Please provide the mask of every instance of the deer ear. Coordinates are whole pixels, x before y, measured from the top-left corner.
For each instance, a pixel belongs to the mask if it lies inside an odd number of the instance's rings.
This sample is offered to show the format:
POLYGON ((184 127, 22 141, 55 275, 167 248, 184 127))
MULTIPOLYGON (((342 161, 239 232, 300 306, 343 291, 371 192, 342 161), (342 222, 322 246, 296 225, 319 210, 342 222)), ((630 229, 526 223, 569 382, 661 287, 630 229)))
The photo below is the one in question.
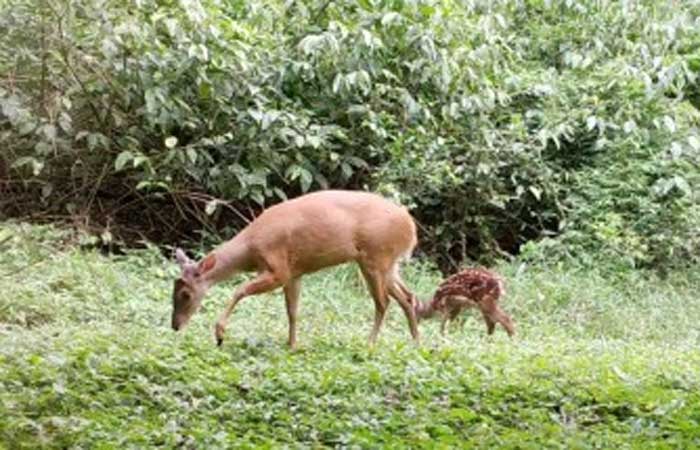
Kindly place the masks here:
POLYGON ((176 262, 180 265, 181 269, 184 269, 187 264, 190 263, 190 260, 182 249, 178 248, 177 248, 175 252, 176 262))
POLYGON ((203 274, 214 268, 216 264, 216 256, 213 252, 207 256, 199 263, 198 268, 199 274, 203 274))

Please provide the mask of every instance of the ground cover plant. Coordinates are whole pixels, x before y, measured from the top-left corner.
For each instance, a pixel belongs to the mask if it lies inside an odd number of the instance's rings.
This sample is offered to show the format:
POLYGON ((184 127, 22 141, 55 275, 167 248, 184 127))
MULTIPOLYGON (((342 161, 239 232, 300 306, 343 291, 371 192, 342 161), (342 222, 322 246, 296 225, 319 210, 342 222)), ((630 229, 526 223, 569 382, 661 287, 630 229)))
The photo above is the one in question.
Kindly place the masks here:
POLYGON ((630 266, 666 268, 696 259, 700 253, 700 212, 698 156, 700 152, 700 7, 695 0, 662 1, 538 0, 364 0, 360 1, 110 0, 0 0, 0 193, 0 213, 79 223, 106 238, 147 235, 153 240, 193 238, 194 231, 229 234, 264 205, 328 186, 382 190, 410 206, 422 225, 423 249, 445 268, 466 256, 487 261, 503 252, 516 253, 525 242, 557 236, 547 247, 547 258, 624 257, 630 266))
MULTIPOLYGON (((371 301, 355 269, 341 268, 305 278, 299 326, 300 351, 287 351, 285 305, 279 293, 246 300, 235 310, 223 348, 215 348, 211 327, 234 283, 215 288, 187 331, 176 335, 169 328, 171 282, 178 269, 154 248, 109 257, 89 249, 86 236, 51 228, 4 223, 0 227, 0 444, 1 448, 140 448, 156 446, 194 448, 307 448, 311 447, 402 448, 494 447, 511 448, 688 448, 700 446, 700 305, 696 300, 697 272, 678 272, 665 279, 644 271, 598 271, 565 266, 532 265, 517 261, 498 267, 508 282, 508 296, 502 301, 517 323, 517 337, 511 340, 500 330, 489 340, 478 317, 441 339, 438 324, 421 323, 423 346, 411 346, 403 315, 395 304, 376 348, 366 346, 372 315, 371 301)), ((422 298, 430 293, 440 276, 417 260, 405 267, 405 279, 422 298)))

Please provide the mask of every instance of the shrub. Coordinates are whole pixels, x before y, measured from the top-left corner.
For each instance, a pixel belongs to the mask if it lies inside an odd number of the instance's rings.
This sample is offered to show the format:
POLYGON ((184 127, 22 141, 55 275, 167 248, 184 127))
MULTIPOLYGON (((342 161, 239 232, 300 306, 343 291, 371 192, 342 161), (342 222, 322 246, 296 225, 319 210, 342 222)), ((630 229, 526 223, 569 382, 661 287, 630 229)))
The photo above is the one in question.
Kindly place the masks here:
POLYGON ((671 4, 579 1, 399 1, 225 2, 214 0, 106 0, 102 2, 21 1, 0 3, 0 130, 0 138, 11 173, 14 204, 43 199, 43 210, 87 214, 99 206, 102 215, 125 222, 125 203, 158 219, 154 228, 172 227, 171 214, 199 218, 206 229, 221 230, 229 208, 258 207, 317 188, 340 187, 375 189, 397 197, 410 206, 421 224, 423 248, 448 268, 465 257, 485 259, 517 251, 524 242, 555 236, 544 245, 546 257, 622 256, 629 264, 664 267, 688 261, 700 254, 697 180, 700 37, 699 7, 689 0, 671 4), (193 214, 182 208, 183 197, 201 202, 193 214))

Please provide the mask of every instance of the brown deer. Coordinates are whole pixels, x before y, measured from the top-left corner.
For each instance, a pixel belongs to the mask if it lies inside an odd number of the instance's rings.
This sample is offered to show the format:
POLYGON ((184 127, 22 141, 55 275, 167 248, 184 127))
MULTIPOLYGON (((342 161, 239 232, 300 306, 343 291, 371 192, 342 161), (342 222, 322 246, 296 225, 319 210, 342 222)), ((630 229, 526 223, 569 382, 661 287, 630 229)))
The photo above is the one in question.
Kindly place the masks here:
POLYGON ((498 301, 505 293, 503 280, 497 274, 482 268, 470 268, 461 271, 449 277, 441 283, 430 301, 426 302, 414 301, 418 321, 431 318, 439 314, 442 318, 441 327, 441 333, 445 334, 447 322, 455 320, 465 309, 475 307, 479 309, 487 326, 487 331, 489 335, 494 333, 496 323, 500 323, 511 338, 515 333, 513 321, 499 306, 498 301))
POLYGON ((246 297, 263 293, 282 287, 284 292, 289 325, 288 344, 293 349, 296 345, 296 328, 301 276, 329 267, 352 261, 358 263, 375 304, 374 325, 369 338, 371 344, 375 343, 386 313, 390 297, 398 302, 406 315, 413 340, 418 343, 419 336, 412 295, 399 276, 399 261, 410 256, 417 242, 415 223, 406 209, 374 194, 356 191, 340 191, 326 190, 305 195, 278 204, 266 210, 232 239, 210 252, 198 263, 189 259, 182 250, 176 249, 176 258, 181 268, 181 277, 174 282, 172 328, 177 331, 185 326, 196 311, 200 308, 203 297, 212 285, 227 279, 240 272, 258 272, 254 279, 243 284, 236 290, 216 323, 215 334, 218 346, 222 343, 229 318, 237 304, 246 297))

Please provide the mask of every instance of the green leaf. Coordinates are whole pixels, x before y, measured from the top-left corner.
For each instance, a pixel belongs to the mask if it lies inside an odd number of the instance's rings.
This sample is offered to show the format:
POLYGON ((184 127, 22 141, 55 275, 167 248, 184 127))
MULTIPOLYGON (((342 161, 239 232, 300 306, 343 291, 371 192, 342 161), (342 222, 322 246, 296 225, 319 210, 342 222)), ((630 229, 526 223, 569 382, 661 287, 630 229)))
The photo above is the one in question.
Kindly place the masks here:
POLYGON ((673 180, 675 185, 684 195, 688 195, 688 196, 692 194, 692 190, 689 184, 686 179, 680 176, 674 176, 673 180))
POLYGON ((59 116, 58 122, 60 127, 64 132, 68 133, 72 131, 72 120, 70 116, 64 112, 62 112, 59 116))
POLYGON ((209 53, 207 47, 201 44, 190 45, 188 52, 188 56, 191 58, 195 58, 203 62, 207 62, 209 59, 209 53))
POLYGON ((87 137, 88 143, 88 148, 91 150, 95 150, 102 141, 100 137, 103 136, 99 133, 89 133, 87 137))
POLYGON ((389 26, 400 24, 402 20, 402 16, 396 12, 391 12, 384 14, 381 20, 382 25, 386 27, 389 26))
POLYGON ((676 125, 675 121, 669 116, 667 115, 663 117, 664 124, 668 130, 672 133, 675 133, 676 129, 676 125))
POLYGON ((265 198, 262 192, 257 190, 251 192, 251 198, 257 203, 262 206, 264 206, 265 202, 265 198))
POLYGON ((36 144, 34 148, 35 150, 38 155, 45 156, 49 155, 52 151, 52 147, 49 143, 42 141, 41 141, 36 144))
POLYGON ((348 180, 349 179, 351 178, 354 172, 353 168, 347 163, 343 162, 341 165, 341 169, 344 179, 348 180))
POLYGON ((89 132, 84 130, 77 133, 74 139, 77 142, 85 138, 89 135, 89 132))
POLYGON ((542 191, 536 187, 530 185, 529 190, 538 201, 542 199, 541 198, 542 191))
POLYGON ((138 154, 134 156, 133 161, 133 168, 137 168, 145 164, 149 164, 150 162, 150 158, 142 154, 138 154))
POLYGON ((598 119, 594 116, 589 116, 586 120, 586 125, 588 130, 593 130, 596 126, 598 122, 598 119))
POLYGON ((306 137, 306 141, 312 148, 317 149, 321 146, 321 140, 319 136, 313 135, 311 135, 306 137))
POLYGON ((198 158, 198 154, 196 150, 194 148, 188 147, 185 151, 189 161, 192 165, 196 163, 198 158))
POLYGON ((676 159, 680 157, 683 153, 683 147, 677 142, 672 142, 670 152, 673 159, 676 159))
POLYGON ((368 168, 370 167, 368 163, 364 160, 358 157, 354 156, 349 156, 348 158, 347 156, 347 161, 352 165, 359 168, 368 168))
POLYGON ((281 189, 277 188, 273 188, 273 191, 278 198, 282 200, 287 200, 287 196, 281 189))
POLYGON ((344 76, 340 73, 335 76, 335 77, 332 84, 332 91, 335 95, 336 94, 340 93, 342 88, 344 84, 344 76))
POLYGON ((53 184, 49 183, 43 185, 41 191, 41 196, 43 200, 44 200, 50 196, 53 191, 53 184))
POLYGON ((120 171, 124 168, 126 164, 134 158, 134 156, 130 151, 126 150, 120 153, 117 157, 115 161, 115 169, 116 171, 120 171))
POLYGON ((302 191, 303 192, 307 192, 309 189, 313 181, 313 175, 308 170, 304 168, 300 168, 299 175, 300 173, 300 183, 302 191))
POLYGON ((11 167, 16 168, 26 166, 30 167, 34 176, 38 176, 42 171, 44 167, 44 162, 40 161, 33 157, 21 157, 14 162, 11 167))
POLYGON ((300 166, 296 165, 290 165, 285 172, 285 177, 291 181, 293 181, 299 177, 302 169, 300 166))
POLYGON ((199 86, 199 97, 204 100, 208 100, 211 98, 212 94, 212 88, 211 84, 206 82, 202 82, 199 86))

